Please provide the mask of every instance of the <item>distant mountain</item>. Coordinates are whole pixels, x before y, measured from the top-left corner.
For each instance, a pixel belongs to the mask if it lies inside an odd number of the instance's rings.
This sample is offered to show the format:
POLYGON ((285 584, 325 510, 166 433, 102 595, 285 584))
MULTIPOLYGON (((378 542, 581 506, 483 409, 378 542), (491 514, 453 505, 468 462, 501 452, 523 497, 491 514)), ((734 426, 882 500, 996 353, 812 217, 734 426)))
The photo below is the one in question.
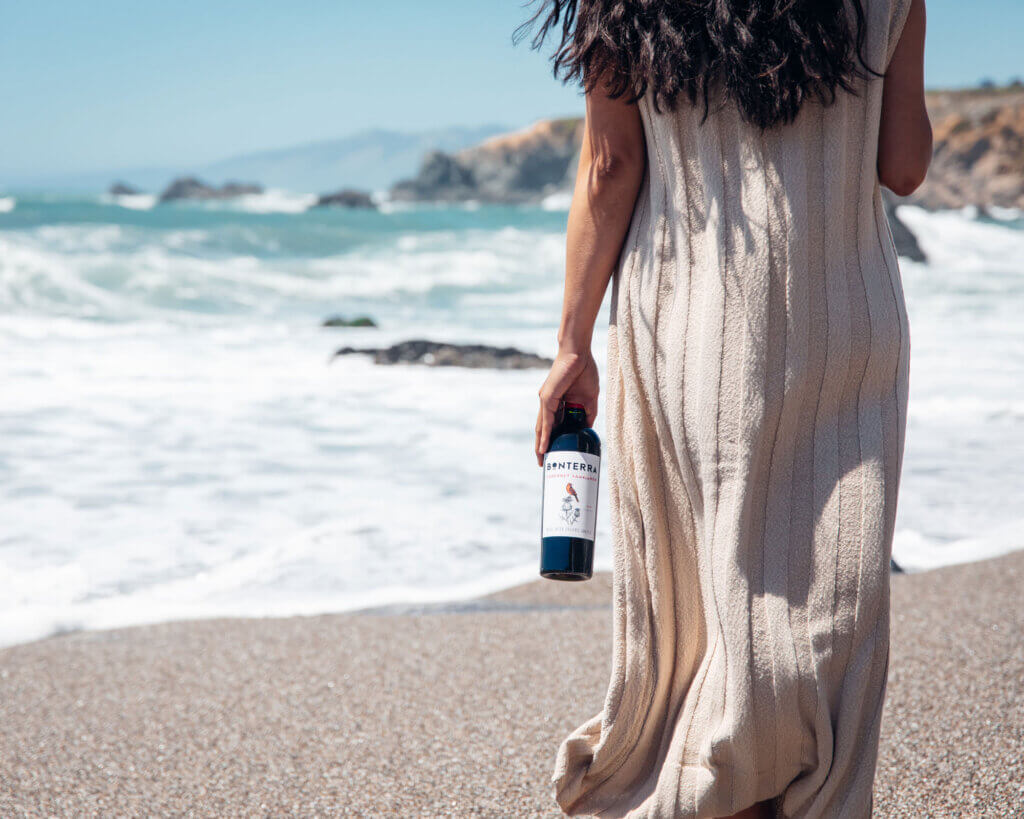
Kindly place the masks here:
POLYGON ((298 192, 321 193, 347 187, 381 191, 397 180, 415 173, 424 154, 434 150, 455 152, 509 130, 507 125, 486 124, 477 126, 457 126, 417 132, 371 129, 336 139, 230 157, 210 164, 109 170, 76 174, 17 176, 0 180, 6 188, 103 192, 115 178, 152 193, 162 190, 173 177, 196 176, 210 183, 221 184, 233 180, 256 182, 268 188, 281 188, 298 192))
POLYGON ((360 132, 347 137, 290 148, 256 153, 229 158, 200 169, 200 175, 217 182, 233 179, 255 180, 267 187, 318 193, 343 187, 377 190, 386 188, 397 179, 414 174, 424 154, 432 150, 457 151, 509 130, 508 126, 490 124, 470 127, 456 127, 413 133, 376 129, 360 132))

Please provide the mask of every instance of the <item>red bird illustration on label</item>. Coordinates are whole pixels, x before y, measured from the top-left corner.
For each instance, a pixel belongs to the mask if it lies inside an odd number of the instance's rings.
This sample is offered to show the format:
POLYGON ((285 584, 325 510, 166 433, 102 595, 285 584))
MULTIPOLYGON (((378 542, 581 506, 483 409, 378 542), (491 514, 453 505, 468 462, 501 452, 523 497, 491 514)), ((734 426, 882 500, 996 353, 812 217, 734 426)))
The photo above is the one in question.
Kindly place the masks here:
POLYGON ((575 498, 577 503, 581 502, 576 491, 573 487, 571 483, 566 484, 566 492, 570 495, 575 498))

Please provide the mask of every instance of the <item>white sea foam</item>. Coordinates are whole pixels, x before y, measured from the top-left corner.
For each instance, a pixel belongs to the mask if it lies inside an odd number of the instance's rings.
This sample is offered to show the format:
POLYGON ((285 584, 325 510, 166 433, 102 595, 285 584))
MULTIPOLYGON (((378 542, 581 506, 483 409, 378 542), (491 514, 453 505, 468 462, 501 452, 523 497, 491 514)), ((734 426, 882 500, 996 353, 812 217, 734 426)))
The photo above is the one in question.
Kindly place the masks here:
POLYGON ((572 199, 572 192, 558 192, 547 196, 542 200, 541 205, 545 210, 558 211, 568 211, 570 207, 572 199))
POLYGON ((385 195, 380 198, 375 200, 380 212, 386 214, 408 212, 417 209, 417 203, 398 200, 392 200, 385 195))
MULTIPOLYGON (((490 324, 497 315, 501 325, 531 323, 516 312, 519 306, 535 306, 540 293, 550 302, 561 286, 554 274, 564 256, 564 239, 557 234, 533 232, 511 227, 495 231, 443 231, 397 234, 393 241, 323 258, 261 258, 253 253, 227 255, 210 253, 213 232, 201 229, 164 231, 155 239, 119 225, 57 225, 0 235, 3 275, 0 279, 0 308, 121 320, 136 318, 181 318, 190 322, 209 314, 238 313, 272 316, 299 310, 325 312, 356 299, 414 304, 426 300, 455 309, 465 300, 479 308, 459 320, 472 326, 490 324)), ((240 235, 248 248, 274 250, 274 242, 240 235)))
POLYGON ((927 537, 912 529, 897 530, 894 541, 894 552, 902 568, 908 571, 918 571, 992 558, 1024 547, 1024 516, 998 525, 980 528, 976 535, 945 540, 927 537))
POLYGON ((298 214, 306 211, 317 203, 319 197, 315 194, 296 192, 279 189, 268 189, 259 193, 245 194, 233 197, 220 199, 186 199, 174 201, 173 206, 180 208, 196 208, 213 211, 234 211, 257 214, 282 213, 298 214))
MULTIPOLYGON (((158 226, 159 212, 131 214, 124 223, 56 223, 0 232, 0 371, 5 385, 0 430, 0 586, 0 644, 32 639, 60 631, 205 616, 302 614, 474 596, 536 575, 540 477, 531 452, 536 390, 544 373, 376 366, 363 356, 330 357, 339 346, 380 346, 411 337, 508 345, 552 355, 562 282, 564 233, 524 222, 488 230, 478 225, 482 214, 434 207, 377 215, 394 221, 350 242, 351 225, 297 217, 267 228, 265 219, 188 208, 174 213, 174 227, 158 226), (372 314, 382 325, 379 330, 319 329, 318 320, 332 312, 372 314), (334 246, 328 254, 299 252, 307 247, 334 246)), ((905 208, 902 213, 932 260, 925 265, 901 260, 913 330, 911 400, 894 557, 912 571, 1024 548, 1019 504, 1024 446, 1024 232, 1012 225, 905 208)), ((602 496, 598 525, 598 568, 611 568, 607 498, 602 496)), ((602 311, 594 348, 604 350, 607 302, 602 311)))
POLYGON ((915 206, 904 205, 899 208, 900 217, 913 231, 927 256, 931 267, 960 274, 970 272, 1005 274, 1017 279, 1024 277, 1024 268, 1020 263, 1020 252, 1024 247, 1024 232, 1008 229, 1002 225, 989 223, 965 216, 957 211, 930 212, 915 206))
POLYGON ((297 193, 280 190, 269 189, 259 194, 247 194, 228 201, 234 208, 253 213, 302 213, 317 203, 318 196, 314 194, 297 193))
POLYGON ((158 202, 158 197, 153 194, 148 194, 140 193, 138 194, 105 194, 100 199, 101 202, 114 205, 132 210, 151 210, 158 202))
POLYGON ((538 374, 377 367, 358 356, 327 363, 336 335, 297 325, 196 329, 184 340, 174 327, 137 325, 61 340, 62 327, 50 328, 45 350, 28 318, 6 329, 5 348, 24 363, 23 382, 37 387, 15 392, 0 423, 0 441, 21 441, 17 447, 0 444, 0 455, 9 469, 0 521, 8 543, 34 544, 29 565, 13 566, 16 555, 0 551, 6 574, 23 591, 0 616, 11 640, 40 636, 53 630, 215 614, 299 613, 449 597, 527 579, 536 555, 535 491, 539 477, 526 435, 538 374), (61 583, 43 593, 51 569, 61 583))
POLYGON ((0 196, 0 213, 9 213, 15 209, 17 202, 16 197, 6 196, 7 197, 0 196))
POLYGON ((995 205, 990 205, 986 209, 991 216, 1002 221, 1014 221, 1024 219, 1024 210, 1012 207, 1003 207, 995 205))

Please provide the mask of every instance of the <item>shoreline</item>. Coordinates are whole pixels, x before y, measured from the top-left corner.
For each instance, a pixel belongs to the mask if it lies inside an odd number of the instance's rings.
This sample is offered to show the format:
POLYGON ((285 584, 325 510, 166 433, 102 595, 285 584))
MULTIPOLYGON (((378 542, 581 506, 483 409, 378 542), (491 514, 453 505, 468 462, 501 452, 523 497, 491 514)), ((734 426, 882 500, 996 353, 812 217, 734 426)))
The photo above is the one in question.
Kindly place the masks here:
MULTIPOLYGON (((512 562, 526 573, 498 588, 535 576, 538 499, 522 418, 532 417, 537 375, 476 369, 376 366, 368 358, 330 359, 340 345, 383 347, 415 337, 447 342, 508 345, 545 354, 552 338, 542 316, 556 314, 558 293, 548 279, 562 247, 549 219, 491 214, 482 225, 463 214, 419 216, 407 237, 400 222, 352 233, 379 250, 353 251, 343 233, 319 239, 321 227, 295 220, 253 221, 182 208, 169 225, 155 216, 46 200, 27 204, 3 237, 13 250, 11 274, 32 283, 0 323, 10 351, 7 376, 19 410, 7 418, 7 540, 0 571, 11 590, 0 604, 0 645, 16 645, 62 632, 199 618, 308 615, 424 600, 421 584, 437 585, 433 599, 465 599, 470 589, 454 588, 512 562), (393 442, 428 428, 432 439, 406 454, 411 480, 393 481, 393 442), (365 313, 380 325, 376 331, 320 328, 323 317, 365 313), (397 510, 412 510, 428 524, 415 533, 392 523, 397 510), (118 271, 102 289, 89 284, 96 265, 118 271), (492 536, 480 537, 480 515, 501 519, 492 536), (210 258, 246 259, 246 276, 210 258), (487 464, 464 455, 491 446, 487 464), (399 305, 413 292, 418 308, 410 313, 399 305), (467 417, 464 396, 473 396, 478 409, 467 417), (180 390, 182 372, 193 381, 189 390, 180 390), (53 398, 77 394, 74 406, 53 398), (328 273, 321 256, 338 259, 328 273), (122 291, 123 276, 139 284, 122 291)), ((905 264, 907 297, 919 318, 904 483, 894 553, 904 568, 917 569, 1019 544, 1024 521, 1012 495, 1019 472, 1006 459, 1023 440, 1010 384, 1024 379, 1024 364, 1015 353, 1015 300, 997 297, 1019 274, 1024 251, 1024 221, 1004 227, 952 213, 930 214, 915 206, 905 213, 935 265, 905 264), (949 369, 950 356, 976 365, 949 369), (974 315, 987 316, 985 328, 975 328, 974 315)), ((610 528, 605 524, 597 550, 607 560, 610 528)), ((594 345, 607 341, 598 327, 594 345)))
MULTIPOLYGON (((610 575, 602 573, 586 584, 561 584, 539 580, 487 595, 459 611, 373 612, 270 619, 197 620, 63 635, 0 650, 0 814, 156 813, 397 815, 560 815, 550 795, 548 780, 560 739, 601 708, 608 681, 611 643, 610 575)), ((876 811, 883 816, 992 815, 1021 800, 1024 777, 1024 603, 1024 550, 1004 556, 915 574, 893 575, 892 657, 875 794, 876 811)))
MULTIPOLYGON (((204 609, 193 615, 187 614, 187 607, 174 607, 172 615, 109 625, 81 626, 69 623, 50 633, 7 642, 0 640, 0 655, 4 650, 77 634, 93 634, 182 623, 247 621, 270 621, 324 617, 416 615, 497 611, 522 611, 555 610, 567 607, 562 599, 567 594, 573 607, 583 606, 585 601, 595 601, 602 593, 610 600, 611 570, 595 569, 593 577, 589 582, 564 584, 540 578, 532 564, 495 572, 482 579, 436 590, 426 589, 421 595, 387 602, 358 604, 348 607, 332 608, 328 605, 316 604, 307 609, 285 605, 263 612, 235 613, 204 609)), ((1007 552, 920 569, 900 567, 889 575, 918 576, 1002 558, 1024 551, 1022 546, 1007 552)))

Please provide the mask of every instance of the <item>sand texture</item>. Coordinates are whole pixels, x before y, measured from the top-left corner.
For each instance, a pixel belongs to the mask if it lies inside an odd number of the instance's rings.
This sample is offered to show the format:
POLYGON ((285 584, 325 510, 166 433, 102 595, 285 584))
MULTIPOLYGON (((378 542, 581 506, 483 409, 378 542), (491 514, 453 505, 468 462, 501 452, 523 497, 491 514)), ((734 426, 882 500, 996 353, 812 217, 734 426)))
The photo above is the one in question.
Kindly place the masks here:
MULTIPOLYGON (((574 585, 543 581, 444 609, 268 620, 201 621, 68 635, 0 651, 0 816, 197 815, 556 816, 549 785, 553 755, 564 734, 601 708, 610 670, 610 578, 601 575, 589 583, 574 585)), ((892 660, 875 794, 877 817, 1024 816, 1024 551, 1000 559, 893 578, 892 660)))

